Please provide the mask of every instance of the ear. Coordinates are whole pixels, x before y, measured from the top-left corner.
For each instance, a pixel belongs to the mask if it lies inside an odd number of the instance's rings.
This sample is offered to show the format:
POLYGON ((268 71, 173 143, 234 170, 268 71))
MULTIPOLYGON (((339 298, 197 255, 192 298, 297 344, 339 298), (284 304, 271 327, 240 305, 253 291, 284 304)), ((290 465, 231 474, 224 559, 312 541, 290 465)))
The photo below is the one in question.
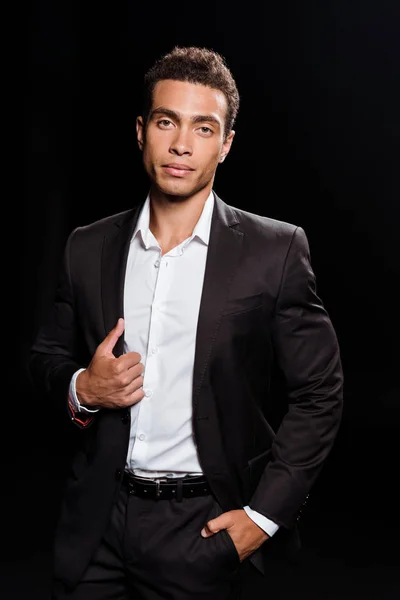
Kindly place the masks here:
POLYGON ((223 143, 222 146, 220 154, 219 162, 222 163, 229 152, 230 151, 234 136, 235 136, 235 132, 236 131, 232 130, 230 132, 223 143))
POLYGON ((140 150, 142 151, 144 146, 145 129, 144 122, 142 116, 138 116, 136 120, 136 130, 138 145, 140 150))

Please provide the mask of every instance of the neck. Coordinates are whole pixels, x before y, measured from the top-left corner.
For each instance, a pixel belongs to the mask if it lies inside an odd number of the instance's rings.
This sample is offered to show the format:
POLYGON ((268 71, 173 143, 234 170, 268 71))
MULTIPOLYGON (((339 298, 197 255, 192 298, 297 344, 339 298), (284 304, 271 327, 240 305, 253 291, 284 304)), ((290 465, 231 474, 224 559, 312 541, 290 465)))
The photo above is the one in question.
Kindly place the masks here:
POLYGON ((179 243, 191 235, 196 224, 200 217, 209 194, 210 190, 204 190, 190 197, 172 197, 157 193, 152 189, 150 192, 150 228, 153 234, 158 240, 162 240, 167 243, 171 241, 176 241, 179 243))

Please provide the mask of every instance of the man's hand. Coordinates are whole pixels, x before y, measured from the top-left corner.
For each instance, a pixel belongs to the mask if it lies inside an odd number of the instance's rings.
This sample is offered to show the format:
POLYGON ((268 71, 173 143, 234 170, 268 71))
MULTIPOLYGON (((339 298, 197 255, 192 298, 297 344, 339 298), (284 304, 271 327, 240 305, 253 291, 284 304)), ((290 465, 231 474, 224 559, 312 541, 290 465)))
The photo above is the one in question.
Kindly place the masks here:
POLYGON ((246 513, 243 509, 239 509, 226 512, 207 522, 201 532, 202 537, 208 537, 218 532, 223 529, 226 529, 232 539, 238 553, 241 562, 249 556, 263 544, 269 537, 246 513))
POLYGON ((145 396, 142 388, 144 365, 140 363, 141 355, 136 352, 129 352, 117 358, 113 355, 113 350, 118 339, 124 331, 124 321, 121 317, 116 325, 99 345, 87 369, 81 372, 76 379, 76 390, 78 398, 81 404, 94 408, 117 408, 128 407, 138 402, 145 396))

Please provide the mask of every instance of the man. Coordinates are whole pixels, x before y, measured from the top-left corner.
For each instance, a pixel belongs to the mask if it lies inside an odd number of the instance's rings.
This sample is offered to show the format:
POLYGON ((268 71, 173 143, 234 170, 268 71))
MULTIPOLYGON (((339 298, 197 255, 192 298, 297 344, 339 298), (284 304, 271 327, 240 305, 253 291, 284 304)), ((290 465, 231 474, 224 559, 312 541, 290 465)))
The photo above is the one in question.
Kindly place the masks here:
POLYGON ((220 55, 204 48, 176 48, 157 62, 146 75, 144 113, 137 120, 137 138, 150 184, 149 195, 132 209, 77 229, 68 238, 53 310, 33 346, 30 367, 33 381, 46 395, 67 408, 69 416, 80 429, 81 441, 67 480, 55 538, 53 599, 88 600, 135 599, 164 600, 245 598, 254 583, 268 590, 268 562, 281 547, 297 548, 296 520, 335 440, 342 412, 342 371, 337 340, 330 320, 316 292, 306 236, 302 228, 246 212, 225 204, 212 190, 217 166, 228 156, 233 140, 239 97, 233 76, 220 55), (270 381, 275 367, 284 374, 289 407, 275 435, 265 415, 271 404, 270 381))

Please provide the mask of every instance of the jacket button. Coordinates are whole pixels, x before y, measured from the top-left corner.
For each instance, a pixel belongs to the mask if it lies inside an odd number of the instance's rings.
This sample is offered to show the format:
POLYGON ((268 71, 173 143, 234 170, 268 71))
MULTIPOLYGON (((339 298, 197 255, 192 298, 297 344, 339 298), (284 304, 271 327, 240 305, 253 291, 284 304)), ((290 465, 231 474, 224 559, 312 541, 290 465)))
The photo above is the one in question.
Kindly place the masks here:
POLYGON ((130 420, 130 417, 128 412, 126 412, 122 415, 121 419, 124 424, 128 424, 130 420))
POLYGON ((116 469, 115 474, 116 480, 119 481, 122 477, 122 470, 120 469, 116 469))

